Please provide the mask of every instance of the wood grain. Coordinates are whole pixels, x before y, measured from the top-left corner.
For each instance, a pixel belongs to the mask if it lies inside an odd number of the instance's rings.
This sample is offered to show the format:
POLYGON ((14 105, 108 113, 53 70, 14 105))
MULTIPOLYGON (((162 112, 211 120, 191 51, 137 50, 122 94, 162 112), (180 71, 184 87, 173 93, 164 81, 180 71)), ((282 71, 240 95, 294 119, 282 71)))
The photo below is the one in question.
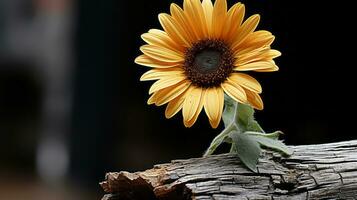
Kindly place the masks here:
POLYGON ((168 200, 182 199, 205 200, 229 200, 233 199, 256 200, 272 200, 295 199, 299 200, 312 199, 357 199, 357 140, 336 143, 313 145, 290 146, 294 151, 293 155, 288 158, 281 157, 279 154, 268 151, 264 151, 259 161, 258 168, 258 173, 251 172, 244 167, 236 156, 228 154, 215 155, 203 158, 195 158, 184 160, 175 160, 170 163, 157 165, 153 168, 142 172, 129 173, 124 171, 107 173, 105 181, 100 183, 106 194, 101 200, 132 200, 153 199, 168 200))

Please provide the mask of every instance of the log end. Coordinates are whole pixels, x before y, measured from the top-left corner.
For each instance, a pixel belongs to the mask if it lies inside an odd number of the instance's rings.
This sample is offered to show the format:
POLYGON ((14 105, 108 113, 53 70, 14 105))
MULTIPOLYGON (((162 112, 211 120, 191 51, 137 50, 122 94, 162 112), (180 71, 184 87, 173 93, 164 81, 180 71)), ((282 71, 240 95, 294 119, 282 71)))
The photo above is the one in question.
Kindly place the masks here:
POLYGON ((172 187, 168 186, 166 180, 171 179, 167 177, 166 169, 162 166, 141 172, 130 173, 125 171, 117 172, 111 172, 107 173, 105 177, 105 181, 101 182, 100 185, 107 194, 101 200, 114 200, 118 199, 125 200, 132 200, 143 199, 147 200, 166 199, 178 200, 185 196, 189 197, 189 191, 183 189, 182 184, 176 184, 172 187))

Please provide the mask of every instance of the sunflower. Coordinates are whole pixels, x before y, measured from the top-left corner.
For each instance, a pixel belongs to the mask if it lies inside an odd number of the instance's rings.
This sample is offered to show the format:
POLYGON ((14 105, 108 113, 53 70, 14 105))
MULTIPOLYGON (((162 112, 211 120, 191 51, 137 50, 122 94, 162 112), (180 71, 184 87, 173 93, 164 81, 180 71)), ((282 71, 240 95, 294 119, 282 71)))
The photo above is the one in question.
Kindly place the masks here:
POLYGON ((148 100, 148 104, 162 105, 167 104, 165 115, 169 119, 182 109, 184 125, 189 128, 195 123, 202 109, 204 109, 213 128, 217 127, 220 122, 224 105, 224 93, 237 102, 250 105, 256 109, 263 110, 263 103, 260 95, 262 88, 258 81, 246 73, 247 71, 264 72, 278 71, 278 68, 273 59, 281 55, 279 51, 271 49, 271 45, 275 38, 270 32, 263 30, 255 31, 261 17, 257 14, 253 15, 244 21, 245 7, 242 3, 237 3, 227 10, 227 0, 216 0, 214 4, 209 0, 184 0, 183 9, 172 2, 170 9, 170 15, 162 12, 158 17, 163 30, 153 29, 141 35, 142 39, 147 43, 139 48, 143 54, 135 59, 135 63, 152 68, 141 76, 140 81, 156 80, 148 91, 151 96, 148 100))

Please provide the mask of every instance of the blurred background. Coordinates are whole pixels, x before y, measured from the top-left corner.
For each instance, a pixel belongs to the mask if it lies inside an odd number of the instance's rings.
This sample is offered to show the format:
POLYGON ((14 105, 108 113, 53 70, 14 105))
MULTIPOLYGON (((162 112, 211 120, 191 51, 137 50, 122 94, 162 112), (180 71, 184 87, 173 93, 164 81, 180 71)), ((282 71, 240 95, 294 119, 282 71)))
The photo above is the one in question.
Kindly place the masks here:
MULTIPOLYGON (((151 28, 159 28, 157 13, 168 12, 170 1, 66 0, 0 0, 0 199, 21 200, 101 199, 102 192, 98 184, 104 177, 105 172, 122 170, 135 171, 150 168, 155 164, 181 158, 199 157, 221 128, 211 130, 205 115, 201 115, 197 123, 190 129, 184 128, 180 114, 169 120, 164 117, 164 107, 147 106, 148 90, 152 82, 139 82, 139 77, 148 69, 133 63, 134 58, 139 54, 139 46, 143 44, 139 36, 151 28)), ((262 19, 259 28, 272 31, 277 38, 273 46, 284 54, 276 60, 281 70, 277 73, 255 74, 265 90, 262 95, 266 110, 257 112, 256 117, 266 131, 282 130, 287 144, 291 145, 334 142, 357 138, 353 128, 356 98, 353 94, 355 82, 354 71, 356 64, 354 60, 356 41, 352 28, 353 10, 352 2, 344 1, 340 3, 283 1, 271 0, 244 0, 248 15, 260 12, 262 19)), ((228 1, 231 5, 237 1, 228 1)))

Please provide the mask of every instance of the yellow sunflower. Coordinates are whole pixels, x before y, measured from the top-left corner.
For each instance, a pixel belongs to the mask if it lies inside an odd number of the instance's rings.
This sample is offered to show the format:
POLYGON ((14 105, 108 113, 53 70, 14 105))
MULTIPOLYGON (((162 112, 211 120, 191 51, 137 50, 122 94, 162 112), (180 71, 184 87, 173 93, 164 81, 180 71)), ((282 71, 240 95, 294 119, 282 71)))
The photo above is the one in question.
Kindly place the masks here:
POLYGON ((195 122, 203 108, 209 119, 211 125, 214 129, 219 125, 224 105, 224 93, 239 103, 248 104, 257 109, 263 109, 263 102, 259 95, 262 91, 261 86, 257 80, 244 72, 248 71, 263 72, 277 71, 278 69, 273 59, 281 55, 279 51, 271 49, 271 45, 275 37, 270 32, 263 30, 255 31, 261 17, 257 14, 244 21, 245 7, 242 3, 236 3, 227 11, 227 0, 216 0, 214 4, 209 0, 184 0, 183 8, 171 3, 170 10, 171 15, 162 12, 158 17, 163 30, 152 29, 142 35, 142 39, 147 43, 139 48, 143 54, 134 59, 137 64, 152 67, 139 79, 142 81, 157 80, 149 90, 150 97, 147 103, 159 106, 168 103, 165 112, 165 117, 170 118, 182 109, 184 125, 190 128, 195 122))

